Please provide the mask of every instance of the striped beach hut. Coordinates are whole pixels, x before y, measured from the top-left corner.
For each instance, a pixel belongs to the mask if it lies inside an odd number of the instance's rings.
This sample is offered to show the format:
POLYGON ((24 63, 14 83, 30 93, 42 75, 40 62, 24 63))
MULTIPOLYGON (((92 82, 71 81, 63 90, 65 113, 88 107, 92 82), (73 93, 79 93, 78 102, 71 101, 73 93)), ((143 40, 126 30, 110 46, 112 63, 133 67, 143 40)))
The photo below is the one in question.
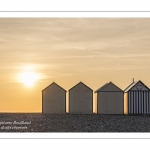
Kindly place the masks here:
POLYGON ((143 82, 139 80, 139 81, 134 82, 134 78, 133 81, 124 91, 124 114, 149 114, 150 112, 150 100, 149 89, 143 82))
POLYGON ((122 89, 121 89, 113 83, 112 82, 108 82, 110 83, 107 83, 101 87, 97 90, 95 92, 96 95, 95 95, 97 107, 96 106, 97 110, 97 114, 123 114, 123 107, 124 93, 122 89))
POLYGON ((44 89, 42 91, 42 113, 57 114, 65 114, 66 112, 66 90, 64 89, 60 86, 54 82, 48 86, 44 89))
POLYGON ((70 89, 69 90, 69 113, 74 114, 92 114, 93 112, 93 90, 83 83, 81 82, 80 82, 74 86, 70 89))

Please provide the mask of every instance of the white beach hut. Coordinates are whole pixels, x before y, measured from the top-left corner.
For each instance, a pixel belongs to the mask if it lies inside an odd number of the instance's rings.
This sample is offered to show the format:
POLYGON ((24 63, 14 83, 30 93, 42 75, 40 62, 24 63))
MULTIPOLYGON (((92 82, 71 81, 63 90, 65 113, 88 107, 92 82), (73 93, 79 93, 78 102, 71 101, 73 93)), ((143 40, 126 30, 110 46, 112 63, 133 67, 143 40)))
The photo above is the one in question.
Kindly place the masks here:
POLYGON ((72 114, 92 114, 93 112, 93 90, 83 83, 81 82, 79 82, 79 83, 72 87, 69 91, 69 113, 72 114))
POLYGON ((42 91, 42 113, 57 114, 65 114, 66 112, 66 90, 64 89, 54 82, 48 86, 44 89, 42 91))
POLYGON ((107 83, 101 87, 97 90, 95 91, 95 95, 97 107, 95 108, 97 108, 96 112, 98 113, 96 114, 123 114, 123 106, 124 94, 123 90, 122 90, 114 84, 112 82, 108 82, 110 83, 107 83))

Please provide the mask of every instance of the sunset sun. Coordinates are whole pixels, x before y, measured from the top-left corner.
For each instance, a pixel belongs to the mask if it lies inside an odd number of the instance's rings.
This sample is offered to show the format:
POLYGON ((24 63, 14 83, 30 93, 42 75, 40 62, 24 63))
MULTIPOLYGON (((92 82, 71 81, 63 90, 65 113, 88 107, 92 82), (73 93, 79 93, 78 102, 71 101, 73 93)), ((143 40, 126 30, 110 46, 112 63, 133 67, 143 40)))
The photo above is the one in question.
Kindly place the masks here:
POLYGON ((29 71, 30 72, 22 72, 24 73, 20 74, 20 78, 19 76, 20 79, 20 83, 21 82, 28 87, 32 87, 39 78, 37 73, 29 71))

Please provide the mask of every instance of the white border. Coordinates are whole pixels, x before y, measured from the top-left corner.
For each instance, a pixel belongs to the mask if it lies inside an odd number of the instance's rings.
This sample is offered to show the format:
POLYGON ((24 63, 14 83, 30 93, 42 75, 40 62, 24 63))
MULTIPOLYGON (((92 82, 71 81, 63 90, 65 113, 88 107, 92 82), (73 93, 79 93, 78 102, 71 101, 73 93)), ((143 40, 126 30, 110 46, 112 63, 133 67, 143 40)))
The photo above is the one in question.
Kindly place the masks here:
POLYGON ((98 11, 148 11, 149 9, 149 0, 12 0, 1 0, 0 10, 3 11, 50 11, 48 10, 55 11, 98 11))
POLYGON ((111 18, 109 17, 114 18, 149 18, 150 16, 150 12, 0 12, 0 18, 111 18))
MULTIPOLYGON (((31 3, 31 0, 22 1, 20 0, 11 1, 5 0, 6 1, 1 1, 0 10, 1 11, 149 11, 149 0, 142 1, 136 0, 128 0, 124 1, 116 0, 107 0, 103 1, 97 0, 93 1, 87 0, 83 0, 82 2, 78 0, 72 2, 72 1, 68 0, 58 1, 60 0, 51 1, 51 4, 49 4, 49 0, 43 0, 41 1, 37 0, 33 0, 31 3)), ((150 16, 150 12, 0 12, 0 18, 111 18, 109 17, 118 18, 149 18, 150 16)), ((43 139, 41 138, 59 139, 63 138, 62 139, 66 138, 73 139, 85 138, 85 139, 89 138, 91 139, 95 138, 100 139, 106 139, 104 138, 110 139, 119 138, 128 139, 132 138, 134 139, 139 138, 143 139, 144 138, 149 138, 150 140, 150 134, 148 133, 98 133, 48 133, 50 132, 43 133, 37 132, 39 133, 7 133, 5 132, 0 134, 0 138, 2 139, 9 138, 23 138, 21 139, 28 138, 38 138, 43 139)))
POLYGON ((145 138, 146 139, 150 139, 150 134, 148 133, 106 133, 108 132, 104 133, 99 132, 95 133, 64 133, 53 133, 55 132, 50 133, 50 132, 43 133, 37 132, 39 133, 1 133, 0 135, 0 139, 6 138, 11 139, 20 138, 25 139, 27 138, 32 139, 30 138, 39 139, 70 139, 122 139, 141 139, 145 138))

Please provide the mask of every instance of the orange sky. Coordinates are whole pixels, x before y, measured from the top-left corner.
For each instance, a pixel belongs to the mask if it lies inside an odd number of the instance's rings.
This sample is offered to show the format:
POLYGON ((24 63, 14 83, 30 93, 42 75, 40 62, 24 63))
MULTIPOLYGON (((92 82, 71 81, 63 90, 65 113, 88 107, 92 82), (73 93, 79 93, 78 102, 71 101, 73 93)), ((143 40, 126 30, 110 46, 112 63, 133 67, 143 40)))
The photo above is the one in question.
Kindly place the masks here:
POLYGON ((84 82, 87 85, 94 90, 94 91, 107 82, 111 81, 124 90, 132 81, 133 76, 137 80, 142 80, 149 88, 150 86, 150 37, 150 18, 59 18, 55 19, 49 18, 38 18, 34 19, 22 18, 0 18, 0 88, 0 112, 41 112, 41 90, 43 89, 54 81, 65 89, 69 89, 80 81, 84 82), (26 87, 22 82, 21 84, 18 77, 20 73, 26 72, 27 70, 31 70, 39 75, 39 80, 31 87, 26 87))

